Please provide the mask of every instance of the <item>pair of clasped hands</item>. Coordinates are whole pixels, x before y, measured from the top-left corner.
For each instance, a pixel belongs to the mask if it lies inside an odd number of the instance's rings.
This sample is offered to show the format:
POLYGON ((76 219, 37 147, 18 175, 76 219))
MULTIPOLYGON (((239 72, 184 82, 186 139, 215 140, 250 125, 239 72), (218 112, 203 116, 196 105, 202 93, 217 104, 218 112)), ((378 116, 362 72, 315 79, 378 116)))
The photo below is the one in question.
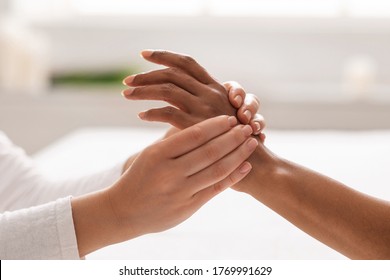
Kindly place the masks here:
POLYGON ((114 185, 101 192, 90 195, 104 197, 88 207, 77 207, 78 199, 73 200, 74 211, 83 211, 81 217, 99 216, 96 221, 78 220, 79 215, 74 214, 80 257, 99 248, 150 233, 163 231, 177 225, 187 219, 203 205, 219 193, 241 181, 250 171, 252 167, 248 159, 264 139, 263 129, 265 125, 262 116, 257 113, 259 102, 254 95, 246 94, 239 84, 232 82, 221 84, 208 74, 206 70, 191 57, 173 52, 147 50, 140 53, 149 62, 167 66, 167 68, 130 76, 124 79, 124 84, 130 86, 121 93, 126 98, 132 100, 163 100, 173 106, 152 109, 138 114, 142 120, 166 122, 172 125, 164 137, 138 154, 129 158, 124 167, 124 173, 114 185), (86 234, 81 228, 95 229, 94 235, 86 234))
POLYGON ((264 139, 262 132, 264 121, 257 113, 259 105, 258 100, 245 92, 239 85, 233 82, 221 84, 213 78, 191 57, 171 52, 146 50, 141 53, 145 60, 168 67, 164 69, 127 77, 123 82, 130 87, 123 91, 123 95, 129 100, 164 100, 172 106, 153 109, 140 113, 139 117, 144 120, 165 122, 173 125, 164 138, 128 159, 124 167, 124 172, 118 181, 104 190, 72 200, 72 211, 80 256, 111 244, 127 240, 149 233, 162 231, 175 226, 188 218, 208 201, 228 187, 247 193, 273 210, 310 235, 349 257, 362 259, 390 259, 390 202, 357 191, 328 177, 279 157, 267 149, 262 143, 264 139))

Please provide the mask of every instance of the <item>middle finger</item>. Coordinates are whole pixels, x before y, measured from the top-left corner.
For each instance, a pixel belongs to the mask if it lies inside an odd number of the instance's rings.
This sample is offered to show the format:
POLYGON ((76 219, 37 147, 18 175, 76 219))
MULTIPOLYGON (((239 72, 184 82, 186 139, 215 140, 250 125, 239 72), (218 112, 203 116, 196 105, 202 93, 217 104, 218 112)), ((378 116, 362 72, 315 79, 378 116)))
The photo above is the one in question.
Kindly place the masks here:
POLYGON ((156 84, 144 86, 132 87, 127 89, 122 92, 125 98, 132 100, 157 100, 164 101, 186 112, 189 112, 191 108, 196 101, 197 98, 187 91, 171 83, 165 84, 156 84))
POLYGON ((129 86, 140 86, 156 84, 160 84, 171 83, 187 91, 196 96, 200 96, 203 91, 210 89, 207 86, 196 80, 196 79, 182 71, 177 68, 165 68, 167 69, 162 69, 130 76, 124 79, 124 83, 129 86))

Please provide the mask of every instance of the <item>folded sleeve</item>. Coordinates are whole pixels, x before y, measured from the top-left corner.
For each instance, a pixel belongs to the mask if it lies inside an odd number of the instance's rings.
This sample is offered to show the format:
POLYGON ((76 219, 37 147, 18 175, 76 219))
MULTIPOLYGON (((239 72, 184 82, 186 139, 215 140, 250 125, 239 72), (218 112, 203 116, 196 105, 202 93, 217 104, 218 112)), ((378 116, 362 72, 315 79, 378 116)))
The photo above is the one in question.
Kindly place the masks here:
POLYGON ((0 259, 6 260, 11 259, 79 259, 76 236, 73 222, 70 197, 62 198, 52 202, 38 206, 11 212, 6 212, 0 215, 0 259))

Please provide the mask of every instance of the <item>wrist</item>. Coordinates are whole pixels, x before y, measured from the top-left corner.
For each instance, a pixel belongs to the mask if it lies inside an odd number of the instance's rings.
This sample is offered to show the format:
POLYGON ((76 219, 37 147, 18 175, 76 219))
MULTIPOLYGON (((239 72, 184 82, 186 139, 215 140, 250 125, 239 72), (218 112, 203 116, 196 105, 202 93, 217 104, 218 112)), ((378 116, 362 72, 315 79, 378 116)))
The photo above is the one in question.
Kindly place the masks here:
POLYGON ((109 199, 109 193, 112 188, 111 186, 110 188, 72 199, 72 212, 74 225, 77 239, 77 243, 80 257, 83 257, 88 254, 101 248, 127 240, 128 235, 125 227, 120 224, 113 213, 111 203, 109 199))
POLYGON ((288 181, 287 177, 289 176, 290 172, 290 163, 287 161, 274 154, 269 150, 262 144, 260 144, 255 151, 248 160, 252 165, 252 171, 238 184, 233 187, 235 190, 247 193, 248 194, 257 198, 261 193, 265 192, 270 189, 277 185, 283 184, 288 181))

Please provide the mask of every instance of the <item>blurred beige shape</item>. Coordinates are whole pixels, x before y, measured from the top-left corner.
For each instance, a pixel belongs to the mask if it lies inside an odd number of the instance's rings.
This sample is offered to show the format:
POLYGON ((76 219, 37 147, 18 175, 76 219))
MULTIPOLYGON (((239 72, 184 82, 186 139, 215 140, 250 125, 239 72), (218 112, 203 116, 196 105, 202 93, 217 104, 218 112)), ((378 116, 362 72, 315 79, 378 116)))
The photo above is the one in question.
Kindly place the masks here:
POLYGON ((375 60, 370 56, 366 55, 353 55, 348 58, 344 64, 343 73, 343 92, 348 95, 354 99, 369 99, 371 94, 372 96, 375 91, 376 80, 377 70, 377 64, 375 60))
POLYGON ((1 19, 0 24, 0 87, 2 91, 11 93, 38 94, 45 92, 49 85, 50 80, 49 65, 49 45, 48 40, 44 36, 25 27, 21 22, 13 21, 9 19, 1 19))

